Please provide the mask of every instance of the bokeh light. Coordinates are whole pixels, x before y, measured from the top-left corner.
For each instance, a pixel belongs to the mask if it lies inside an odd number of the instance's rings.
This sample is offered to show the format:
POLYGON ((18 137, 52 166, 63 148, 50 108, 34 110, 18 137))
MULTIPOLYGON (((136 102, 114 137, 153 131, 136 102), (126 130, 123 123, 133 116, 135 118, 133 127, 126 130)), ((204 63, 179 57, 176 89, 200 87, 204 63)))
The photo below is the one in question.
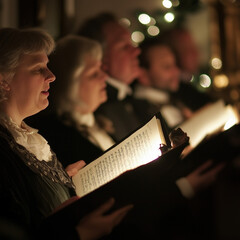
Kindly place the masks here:
POLYGON ((228 86, 229 85, 229 81, 228 77, 224 74, 218 74, 220 75, 216 75, 214 78, 214 86, 218 88, 224 88, 228 86))
POLYGON ((142 32, 138 31, 134 31, 131 36, 133 42, 138 43, 142 42, 145 38, 144 34, 142 32))
POLYGON ((153 36, 157 36, 160 32, 159 28, 156 26, 151 26, 149 27, 148 27, 147 31, 149 35, 153 36))
POLYGON ((138 18, 139 22, 143 24, 149 24, 151 20, 150 16, 148 14, 142 13, 144 14, 140 14, 138 18))
POLYGON ((180 4, 179 0, 174 0, 170 1, 172 2, 173 7, 178 7, 180 4))
POLYGON ((211 85, 211 79, 208 75, 204 74, 201 74, 199 77, 199 84, 204 88, 209 88, 211 85))
POLYGON ((129 19, 125 18, 121 18, 119 21, 121 24, 127 27, 130 27, 131 25, 131 21, 129 19))
POLYGON ((222 63, 221 59, 217 58, 213 58, 211 61, 211 64, 214 69, 221 69, 222 67, 222 63))
POLYGON ((169 12, 165 14, 164 17, 165 21, 170 23, 171 22, 175 19, 175 15, 173 13, 169 12))
POLYGON ((168 9, 172 7, 172 2, 169 0, 163 0, 162 3, 165 8, 169 8, 168 9))
POLYGON ((156 23, 156 21, 152 16, 151 19, 149 23, 149 25, 155 25, 156 23))

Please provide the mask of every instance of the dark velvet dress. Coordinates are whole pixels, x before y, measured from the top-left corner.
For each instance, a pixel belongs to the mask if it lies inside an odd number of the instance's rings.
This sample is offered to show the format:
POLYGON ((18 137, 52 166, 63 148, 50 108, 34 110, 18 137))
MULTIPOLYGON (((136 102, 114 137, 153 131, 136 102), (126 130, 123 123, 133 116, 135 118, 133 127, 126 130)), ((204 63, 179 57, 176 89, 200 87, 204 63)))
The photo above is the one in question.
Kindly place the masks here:
MULTIPOLYGON (((24 147, 18 144, 7 129, 0 125, 0 160, 1 164, 0 185, 0 217, 18 223, 31 230, 35 235, 34 239, 37 239, 38 233, 45 231, 40 227, 48 216, 62 203, 76 194, 71 180, 57 159, 54 153, 51 162, 40 161, 24 147)), ((70 232, 69 232, 65 234, 70 236, 70 232)), ((47 234, 51 237, 51 232, 47 234)))

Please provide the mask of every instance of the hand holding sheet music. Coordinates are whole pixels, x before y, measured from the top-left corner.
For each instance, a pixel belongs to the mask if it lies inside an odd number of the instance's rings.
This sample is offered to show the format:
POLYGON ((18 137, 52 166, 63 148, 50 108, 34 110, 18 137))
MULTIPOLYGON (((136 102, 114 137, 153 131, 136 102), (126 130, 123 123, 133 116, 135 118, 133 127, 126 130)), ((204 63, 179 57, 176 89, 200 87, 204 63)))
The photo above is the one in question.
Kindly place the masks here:
POLYGON ((147 163, 156 159, 161 155, 160 144, 166 144, 166 143, 160 121, 155 115, 149 122, 118 144, 106 152, 100 157, 94 161, 78 172, 78 174, 73 177, 73 181, 76 186, 76 191, 78 195, 82 197, 92 191, 115 178, 124 172, 130 170, 147 163))

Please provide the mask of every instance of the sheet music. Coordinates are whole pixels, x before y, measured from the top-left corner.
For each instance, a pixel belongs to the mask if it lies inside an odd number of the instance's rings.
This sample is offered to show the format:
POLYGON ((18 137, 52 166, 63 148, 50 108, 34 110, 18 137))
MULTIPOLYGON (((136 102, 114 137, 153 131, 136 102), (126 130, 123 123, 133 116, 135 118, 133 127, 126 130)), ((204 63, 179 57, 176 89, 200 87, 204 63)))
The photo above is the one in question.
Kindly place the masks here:
POLYGON ((83 196, 115 178, 124 172, 130 170, 154 160, 160 156, 161 154, 159 147, 161 143, 166 143, 163 137, 161 126, 158 121, 161 121, 154 116, 149 122, 130 136, 110 150, 105 153, 100 157, 79 171, 78 174, 73 177, 73 181, 76 186, 76 191, 78 196, 83 196))
POLYGON ((230 127, 238 122, 238 117, 235 112, 232 106, 228 105, 226 106, 223 100, 218 100, 218 101, 206 107, 199 112, 188 120, 179 126, 190 138, 190 144, 193 148, 194 147, 200 143, 204 137, 222 127, 227 123, 229 128, 230 127))

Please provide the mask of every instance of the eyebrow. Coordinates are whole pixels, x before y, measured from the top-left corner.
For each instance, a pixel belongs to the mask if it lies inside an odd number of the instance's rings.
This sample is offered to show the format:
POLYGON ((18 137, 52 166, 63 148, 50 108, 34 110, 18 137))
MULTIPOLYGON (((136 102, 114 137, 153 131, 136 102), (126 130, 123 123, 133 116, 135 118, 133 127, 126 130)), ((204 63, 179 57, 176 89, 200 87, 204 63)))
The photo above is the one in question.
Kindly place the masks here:
POLYGON ((36 62, 38 61, 34 62, 33 62, 30 64, 28 64, 32 67, 40 65, 44 65, 43 64, 45 65, 45 63, 47 64, 49 62, 36 62))
POLYGON ((40 66, 45 65, 47 65, 49 61, 44 61, 38 58, 35 59, 30 61, 25 62, 25 64, 26 64, 31 68, 33 68, 42 65, 40 66))
POLYGON ((47 57, 47 61, 44 61, 46 60, 40 57, 36 56, 37 57, 33 57, 32 60, 33 64, 44 63, 42 62, 46 63, 44 62, 48 63, 49 61, 47 57))
POLYGON ((36 55, 38 54, 34 55, 29 55, 30 57, 26 59, 26 58, 24 59, 22 63, 25 64, 27 64, 32 67, 36 65, 43 64, 47 64, 49 61, 48 57, 46 58, 40 55, 36 55))

